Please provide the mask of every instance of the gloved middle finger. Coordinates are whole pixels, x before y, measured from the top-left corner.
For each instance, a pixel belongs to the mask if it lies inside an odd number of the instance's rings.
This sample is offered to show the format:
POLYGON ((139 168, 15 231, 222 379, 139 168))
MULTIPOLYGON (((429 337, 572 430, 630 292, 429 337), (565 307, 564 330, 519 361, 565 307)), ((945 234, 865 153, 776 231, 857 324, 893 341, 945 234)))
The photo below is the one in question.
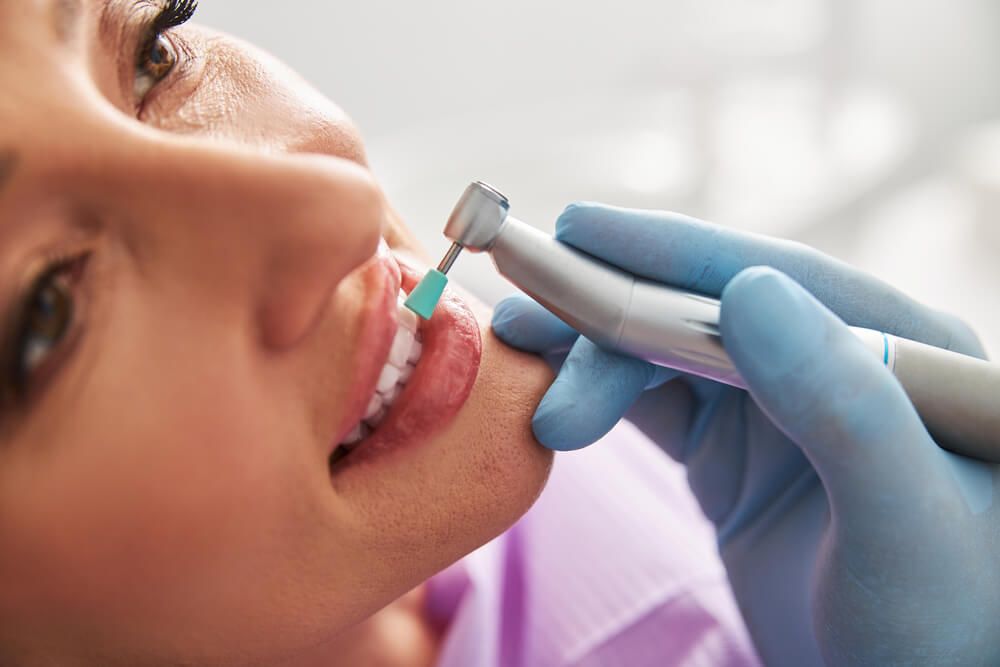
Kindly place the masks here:
POLYGON ((534 434, 542 444, 551 449, 562 451, 579 449, 600 439, 618 423, 647 388, 660 385, 679 376, 678 372, 655 366, 640 360, 604 350, 585 338, 579 338, 567 357, 556 379, 541 401, 532 422, 534 434))
POLYGON ((496 335, 507 344, 522 350, 539 354, 550 355, 568 352, 579 336, 577 332, 526 295, 514 295, 503 300, 496 306, 492 320, 492 327, 496 335))

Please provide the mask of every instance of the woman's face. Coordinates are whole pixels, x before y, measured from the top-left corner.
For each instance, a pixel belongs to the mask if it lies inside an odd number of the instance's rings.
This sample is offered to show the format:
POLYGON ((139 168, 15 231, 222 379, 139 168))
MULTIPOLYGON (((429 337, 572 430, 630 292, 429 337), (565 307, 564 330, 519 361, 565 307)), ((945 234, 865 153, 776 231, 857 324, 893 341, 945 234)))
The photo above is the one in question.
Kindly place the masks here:
POLYGON ((30 664, 30 658, 110 664, 263 664, 304 656, 509 526, 535 500, 551 460, 531 438, 528 418, 549 378, 542 364, 502 346, 477 323, 488 321, 453 295, 421 330, 422 352, 403 393, 381 386, 393 400, 385 420, 345 458, 331 456, 371 405, 390 354, 404 367, 406 336, 398 333, 396 295, 419 275, 420 263, 400 267, 397 251, 418 252, 367 170, 361 140, 345 114, 276 61, 231 37, 180 23, 190 11, 187 0, 5 0, 0 3, 0 307, 3 325, 0 401, 0 664, 30 664))

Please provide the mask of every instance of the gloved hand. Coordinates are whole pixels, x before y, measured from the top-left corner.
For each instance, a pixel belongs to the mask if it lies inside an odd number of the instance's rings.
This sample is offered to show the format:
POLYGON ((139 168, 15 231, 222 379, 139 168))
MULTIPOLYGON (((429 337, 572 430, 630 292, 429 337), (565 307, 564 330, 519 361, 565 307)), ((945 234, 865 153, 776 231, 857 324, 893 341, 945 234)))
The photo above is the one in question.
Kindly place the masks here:
POLYGON ((575 449, 594 442, 625 415, 672 457, 686 465, 692 491, 717 529, 719 547, 738 602, 760 654, 768 665, 803 667, 819 664, 887 667, 895 665, 1000 665, 1000 512, 994 496, 999 467, 954 455, 937 447, 891 373, 856 340, 843 321, 976 356, 985 354, 973 333, 958 320, 922 306, 887 285, 840 262, 798 244, 732 231, 672 214, 625 210, 585 204, 570 206, 558 220, 557 239, 648 279, 721 297, 721 332, 724 346, 749 386, 748 392, 664 370, 596 347, 525 296, 502 301, 492 321, 496 334, 516 347, 548 355, 568 352, 558 376, 536 411, 532 426, 540 443, 557 450, 575 449))

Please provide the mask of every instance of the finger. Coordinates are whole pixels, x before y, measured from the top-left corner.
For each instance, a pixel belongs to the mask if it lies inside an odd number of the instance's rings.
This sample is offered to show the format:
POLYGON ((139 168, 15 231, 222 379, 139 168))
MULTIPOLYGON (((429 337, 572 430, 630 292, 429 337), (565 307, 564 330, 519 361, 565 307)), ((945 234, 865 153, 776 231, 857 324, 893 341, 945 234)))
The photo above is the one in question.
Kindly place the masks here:
POLYGON ((543 398, 532 421, 533 431, 539 442, 550 449, 561 451, 575 450, 596 442, 615 426, 646 389, 676 376, 676 372, 654 366, 643 361, 603 350, 584 338, 579 338, 571 350, 556 379, 543 398))
MULTIPOLYGON (((542 355, 555 367, 561 367, 572 347, 579 337, 579 333, 529 297, 522 295, 514 295, 501 301, 495 309, 492 324, 495 333, 505 342, 520 349, 542 355)), ((668 368, 654 366, 651 380, 645 388, 651 389, 677 377, 689 377, 685 374, 668 368)))
POLYGON ((530 352, 546 354, 564 352, 570 348, 578 336, 577 332, 527 296, 515 295, 502 300, 495 308, 492 320, 492 327, 497 336, 506 343, 514 347, 530 352))
MULTIPOLYGON (((672 458, 678 462, 685 463, 687 444, 694 417, 698 413, 697 409, 701 400, 697 395, 690 382, 684 381, 665 382, 662 386, 644 392, 628 410, 624 417, 635 426, 672 458)), ((731 446, 731 450, 740 449, 731 446)))
POLYGON ((723 291, 720 327, 725 347, 743 377, 754 400, 786 435, 801 447, 824 483, 835 511, 842 510, 847 516, 862 517, 862 513, 881 512, 887 517, 933 488, 945 488, 938 477, 944 473, 943 453, 931 439, 898 382, 839 319, 791 279, 770 268, 758 267, 741 272, 723 291))
POLYGON ((969 329, 953 318, 922 305, 891 286, 847 264, 801 244, 727 228, 673 213, 624 209, 588 203, 579 203, 568 206, 557 221, 556 238, 624 269, 649 279, 717 297, 733 277, 748 267, 762 265, 774 267, 798 282, 841 318, 850 324, 887 332, 910 339, 980 357, 984 354, 982 346, 969 329))

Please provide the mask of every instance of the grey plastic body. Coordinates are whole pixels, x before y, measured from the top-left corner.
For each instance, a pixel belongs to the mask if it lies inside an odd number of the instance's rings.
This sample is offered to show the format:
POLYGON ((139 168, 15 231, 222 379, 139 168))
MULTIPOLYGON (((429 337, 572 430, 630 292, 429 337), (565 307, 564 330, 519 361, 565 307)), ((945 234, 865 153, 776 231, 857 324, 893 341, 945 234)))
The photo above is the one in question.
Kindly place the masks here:
MULTIPOLYGON (((575 329, 599 345, 661 365, 742 388, 746 386, 723 348, 718 328, 720 308, 718 300, 639 278, 579 251, 508 215, 506 199, 493 188, 475 183, 467 189, 448 222, 445 235, 472 251, 488 251, 499 273, 575 329)), ((941 446, 967 456, 1000 463, 1000 365, 866 329, 851 327, 860 340, 893 371, 930 432, 941 446)))
POLYGON ((742 387, 742 381, 721 344, 718 331, 719 301, 640 279, 575 250, 519 220, 509 217, 489 250, 498 271, 525 292, 576 330, 599 345, 661 365, 742 387))

